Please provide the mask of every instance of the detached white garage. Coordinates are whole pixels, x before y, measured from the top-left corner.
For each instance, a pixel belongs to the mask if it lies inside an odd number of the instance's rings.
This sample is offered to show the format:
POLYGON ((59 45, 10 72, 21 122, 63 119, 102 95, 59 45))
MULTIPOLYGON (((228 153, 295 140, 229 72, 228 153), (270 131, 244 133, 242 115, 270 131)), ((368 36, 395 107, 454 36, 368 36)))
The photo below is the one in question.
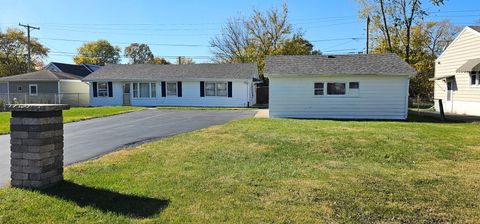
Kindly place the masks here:
POLYGON ((269 79, 269 101, 270 117, 303 118, 359 119, 377 119, 400 120, 408 119, 408 102, 409 78, 417 73, 414 69, 395 54, 359 54, 357 55, 341 55, 319 56, 308 55, 302 56, 275 56, 267 57, 265 74, 269 79))

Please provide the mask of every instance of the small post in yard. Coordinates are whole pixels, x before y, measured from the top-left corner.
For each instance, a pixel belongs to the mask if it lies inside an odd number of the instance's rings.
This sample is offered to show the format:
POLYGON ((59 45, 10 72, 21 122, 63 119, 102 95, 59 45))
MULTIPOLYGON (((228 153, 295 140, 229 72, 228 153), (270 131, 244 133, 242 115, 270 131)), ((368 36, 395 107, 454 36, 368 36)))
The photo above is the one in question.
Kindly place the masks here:
POLYGON ((7 111, 11 111, 12 117, 10 121, 11 137, 11 185, 14 187, 34 189, 43 189, 54 185, 59 182, 63 181, 63 123, 62 110, 68 110, 70 105, 54 104, 10 104, 6 106, 7 111))
POLYGON ((439 99, 439 105, 440 113, 440 117, 442 121, 445 121, 445 117, 443 105, 442 99, 439 99))

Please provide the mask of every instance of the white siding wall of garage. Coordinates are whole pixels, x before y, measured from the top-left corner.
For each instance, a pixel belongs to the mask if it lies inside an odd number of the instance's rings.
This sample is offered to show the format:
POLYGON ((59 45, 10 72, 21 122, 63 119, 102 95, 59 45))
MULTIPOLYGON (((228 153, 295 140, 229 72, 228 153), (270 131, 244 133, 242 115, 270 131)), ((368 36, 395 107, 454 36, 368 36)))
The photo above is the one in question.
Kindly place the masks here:
MULTIPOLYGON (((130 96, 132 106, 197 106, 220 107, 247 107, 248 101, 251 107, 255 103, 255 99, 253 84, 251 81, 243 80, 237 80, 232 82, 232 97, 206 96, 200 98, 200 81, 182 81, 182 97, 174 96, 170 96, 162 97, 162 89, 160 80, 156 82, 156 98, 132 98, 133 87, 130 96)), ((123 105, 123 82, 112 82, 113 90, 113 97, 93 97, 93 87, 90 88, 90 93, 91 97, 90 101, 92 106, 102 106, 123 105)), ((138 81, 142 83, 147 81, 138 81)), ((221 82, 225 80, 217 80, 221 82)))
MULTIPOLYGON (((480 86, 470 86, 470 77, 469 73, 458 73, 455 71, 469 60, 469 59, 480 58, 480 33, 477 32, 467 27, 437 60, 435 64, 435 77, 441 77, 449 75, 455 75, 455 79, 456 87, 452 95, 452 102, 447 102, 446 98, 447 85, 444 80, 439 80, 435 81, 434 90, 434 99, 442 99, 444 105, 444 109, 448 112, 461 114, 480 115, 480 86)), ((439 110, 438 100, 435 100, 435 108, 439 110)))
POLYGON ((269 106, 270 110, 270 117, 312 118, 353 119, 397 119, 402 120, 407 118, 407 104, 409 79, 408 76, 397 76, 359 75, 340 76, 281 77, 275 77, 269 76, 270 80, 270 102, 269 106), (359 82, 359 95, 354 97, 352 96, 314 96, 314 82, 359 82))
POLYGON ((60 83, 59 89, 61 96, 61 103, 77 106, 89 106, 89 88, 88 84, 83 82, 79 80, 61 80, 60 83))

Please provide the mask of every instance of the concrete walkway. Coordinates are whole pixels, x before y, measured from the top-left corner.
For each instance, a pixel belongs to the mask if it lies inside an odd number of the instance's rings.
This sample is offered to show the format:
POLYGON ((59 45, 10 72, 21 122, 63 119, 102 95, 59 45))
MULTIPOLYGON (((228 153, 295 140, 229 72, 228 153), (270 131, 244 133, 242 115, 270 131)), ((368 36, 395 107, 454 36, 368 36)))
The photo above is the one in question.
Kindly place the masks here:
POLYGON ((267 109, 258 109, 256 114, 255 114, 254 118, 269 118, 269 110, 267 109))

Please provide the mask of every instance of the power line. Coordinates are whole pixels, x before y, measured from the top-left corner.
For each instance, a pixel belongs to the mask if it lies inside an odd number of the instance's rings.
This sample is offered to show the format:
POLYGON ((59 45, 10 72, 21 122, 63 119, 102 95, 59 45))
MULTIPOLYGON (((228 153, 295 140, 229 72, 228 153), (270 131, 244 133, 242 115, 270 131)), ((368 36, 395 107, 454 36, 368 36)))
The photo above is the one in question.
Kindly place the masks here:
MULTIPOLYGON (((74 56, 78 54, 79 53, 74 52, 56 51, 52 51, 48 53, 50 54, 57 55, 70 56, 74 56)), ((183 57, 196 58, 211 58, 214 56, 210 55, 186 55, 183 57)), ((177 55, 156 55, 156 57, 171 58, 176 58, 179 56, 177 55)), ((119 56, 122 58, 128 58, 128 57, 121 55, 119 56)))
POLYGON ((346 38, 340 38, 326 39, 312 40, 308 42, 328 42, 333 41, 348 40, 355 40, 366 39, 363 37, 350 37, 346 38))
MULTIPOLYGON (((168 46, 187 47, 210 47, 209 45, 191 44, 177 44, 159 43, 146 43, 144 44, 155 46, 168 46)), ((90 42, 92 41, 86 40, 71 39, 55 38, 39 38, 37 39, 48 40, 58 41, 75 42, 81 42, 83 43, 90 42)), ((132 43, 124 42, 110 42, 113 44, 128 45, 132 43)))

